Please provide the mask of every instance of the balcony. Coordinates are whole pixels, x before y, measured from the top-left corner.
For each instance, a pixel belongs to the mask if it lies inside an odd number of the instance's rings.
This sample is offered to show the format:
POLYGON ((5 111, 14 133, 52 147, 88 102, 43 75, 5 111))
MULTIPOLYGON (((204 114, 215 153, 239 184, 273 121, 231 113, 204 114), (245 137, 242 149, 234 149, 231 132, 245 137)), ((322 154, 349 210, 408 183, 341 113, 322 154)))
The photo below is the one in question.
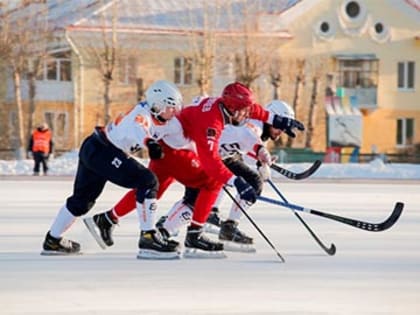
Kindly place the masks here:
POLYGON ((350 88, 338 87, 336 94, 339 98, 348 98, 351 106, 359 109, 374 110, 378 108, 377 99, 377 87, 363 88, 350 88))

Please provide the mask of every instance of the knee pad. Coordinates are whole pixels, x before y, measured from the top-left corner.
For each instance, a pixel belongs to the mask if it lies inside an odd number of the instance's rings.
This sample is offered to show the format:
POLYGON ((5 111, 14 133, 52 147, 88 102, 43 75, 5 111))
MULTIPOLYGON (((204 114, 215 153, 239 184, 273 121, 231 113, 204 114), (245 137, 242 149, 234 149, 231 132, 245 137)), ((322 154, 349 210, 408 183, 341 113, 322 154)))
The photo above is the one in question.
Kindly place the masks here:
POLYGON ((158 180, 155 174, 150 171, 146 173, 145 173, 141 179, 140 184, 137 188, 136 198, 137 202, 142 203, 144 202, 144 199, 156 199, 157 197, 158 188, 159 188, 158 180))

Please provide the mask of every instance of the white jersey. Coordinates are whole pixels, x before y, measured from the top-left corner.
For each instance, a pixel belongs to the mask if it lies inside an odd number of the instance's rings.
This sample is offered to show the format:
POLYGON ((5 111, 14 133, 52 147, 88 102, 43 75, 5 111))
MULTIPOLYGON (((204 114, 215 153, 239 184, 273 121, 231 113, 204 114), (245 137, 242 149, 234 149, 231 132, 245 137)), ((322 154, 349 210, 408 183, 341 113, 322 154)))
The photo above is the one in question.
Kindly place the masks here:
POLYGON ((174 149, 185 149, 195 151, 195 143, 185 137, 183 131, 182 126, 179 120, 175 117, 168 122, 168 127, 165 134, 162 139, 168 146, 174 149))
POLYGON ((240 126, 226 125, 222 132, 221 137, 219 143, 219 153, 222 159, 228 158, 237 154, 241 154, 242 155, 252 151, 253 152, 256 144, 264 145, 260 137, 263 132, 263 125, 264 123, 258 120, 249 119, 246 123, 240 126))
POLYGON ((106 126, 106 134, 108 139, 112 144, 128 154, 132 154, 145 147, 145 140, 150 138, 157 141, 162 139, 170 146, 175 149, 188 148, 191 146, 191 142, 184 137, 182 127, 179 121, 176 117, 164 123, 155 123, 150 113, 150 111, 146 102, 141 102, 135 106, 127 113, 119 116, 111 123, 106 126))

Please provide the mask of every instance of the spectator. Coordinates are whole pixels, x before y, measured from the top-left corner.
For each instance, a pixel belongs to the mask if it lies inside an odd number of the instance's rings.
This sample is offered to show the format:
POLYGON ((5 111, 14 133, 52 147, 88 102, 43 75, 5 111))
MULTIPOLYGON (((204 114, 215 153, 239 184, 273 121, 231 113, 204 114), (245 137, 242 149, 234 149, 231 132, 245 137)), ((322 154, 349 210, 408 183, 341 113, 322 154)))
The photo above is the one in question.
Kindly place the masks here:
POLYGON ((54 145, 52 138, 52 134, 47 124, 44 122, 39 125, 33 132, 29 142, 28 149, 28 157, 34 159, 34 164, 33 175, 37 176, 40 175, 40 167, 42 164, 43 174, 47 175, 48 171, 48 160, 52 155, 54 145))

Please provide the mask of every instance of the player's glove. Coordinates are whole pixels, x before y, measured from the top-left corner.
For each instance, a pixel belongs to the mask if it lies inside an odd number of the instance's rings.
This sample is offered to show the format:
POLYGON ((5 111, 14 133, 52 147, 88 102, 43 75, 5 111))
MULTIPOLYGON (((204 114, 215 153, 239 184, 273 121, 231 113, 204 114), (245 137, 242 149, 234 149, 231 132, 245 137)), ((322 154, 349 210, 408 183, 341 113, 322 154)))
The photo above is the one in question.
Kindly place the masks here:
POLYGON ((255 203, 257 198, 257 195, 253 187, 245 181, 242 177, 238 176, 234 181, 234 184, 241 199, 251 204, 255 203))
POLYGON ((267 181, 267 180, 271 179, 271 175, 270 166, 268 164, 264 163, 262 164, 260 163, 256 165, 258 166, 257 168, 261 178, 262 178, 263 181, 267 181))
POLYGON ((161 159, 163 156, 163 152, 162 148, 159 143, 152 139, 148 139, 146 142, 146 146, 147 146, 150 159, 154 160, 157 159, 161 159))
POLYGON ((297 129, 301 131, 304 131, 305 129, 304 125, 299 121, 292 118, 284 117, 277 115, 275 115, 273 121, 273 126, 274 128, 279 129, 286 133, 289 137, 295 138, 296 134, 294 133, 294 129, 297 129))
POLYGON ((262 145, 258 145, 255 150, 255 151, 257 155, 258 161, 262 163, 262 164, 266 164, 271 165, 272 163, 272 159, 271 155, 267 149, 262 145))

